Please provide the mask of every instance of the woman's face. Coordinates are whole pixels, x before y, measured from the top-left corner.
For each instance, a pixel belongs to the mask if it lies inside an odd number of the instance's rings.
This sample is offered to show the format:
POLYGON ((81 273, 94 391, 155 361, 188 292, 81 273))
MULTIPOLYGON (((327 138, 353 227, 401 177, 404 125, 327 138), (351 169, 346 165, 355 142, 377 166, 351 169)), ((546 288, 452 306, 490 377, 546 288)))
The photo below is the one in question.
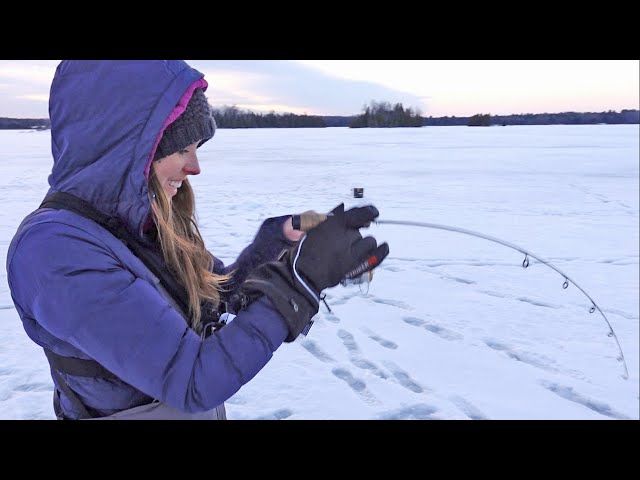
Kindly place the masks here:
POLYGON ((188 175, 196 175, 200 173, 200 169, 196 153, 196 149, 199 142, 195 142, 184 149, 173 154, 157 160, 152 163, 155 175, 166 194, 171 198, 175 195, 188 175))

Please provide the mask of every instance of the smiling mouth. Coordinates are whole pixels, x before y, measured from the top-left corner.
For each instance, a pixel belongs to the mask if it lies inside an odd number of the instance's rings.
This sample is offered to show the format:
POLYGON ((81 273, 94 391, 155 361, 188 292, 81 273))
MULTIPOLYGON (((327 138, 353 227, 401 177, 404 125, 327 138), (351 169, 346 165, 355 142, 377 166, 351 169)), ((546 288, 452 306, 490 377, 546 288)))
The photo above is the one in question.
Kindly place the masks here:
POLYGON ((168 184, 172 187, 178 189, 181 187, 183 182, 181 181, 169 181, 168 184))

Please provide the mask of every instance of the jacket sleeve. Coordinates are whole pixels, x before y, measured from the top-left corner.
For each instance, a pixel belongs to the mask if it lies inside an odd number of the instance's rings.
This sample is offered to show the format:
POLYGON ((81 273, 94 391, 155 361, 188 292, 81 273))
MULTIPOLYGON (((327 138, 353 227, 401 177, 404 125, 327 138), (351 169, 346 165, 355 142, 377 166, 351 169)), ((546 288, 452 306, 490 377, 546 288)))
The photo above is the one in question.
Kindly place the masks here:
POLYGON ((234 263, 226 266, 218 259, 214 258, 214 265, 213 269, 214 273, 223 274, 233 273, 230 285, 228 291, 225 295, 225 298, 229 298, 237 291, 239 287, 246 279, 251 271, 256 267, 270 261, 276 260, 280 253, 285 249, 292 247, 296 243, 288 240, 284 237, 282 226, 285 220, 289 218, 289 215, 267 218, 261 225, 251 244, 244 248, 234 263))
POLYGON ((128 383, 150 396, 181 410, 191 412, 209 410, 227 400, 262 369, 289 332, 283 319, 266 298, 255 302, 217 333, 203 340, 187 325, 179 313, 172 309, 166 299, 147 281, 137 277, 119 261, 107 245, 89 233, 68 225, 50 222, 33 226, 23 236, 8 265, 8 274, 14 300, 45 329, 54 336, 71 344, 128 383))

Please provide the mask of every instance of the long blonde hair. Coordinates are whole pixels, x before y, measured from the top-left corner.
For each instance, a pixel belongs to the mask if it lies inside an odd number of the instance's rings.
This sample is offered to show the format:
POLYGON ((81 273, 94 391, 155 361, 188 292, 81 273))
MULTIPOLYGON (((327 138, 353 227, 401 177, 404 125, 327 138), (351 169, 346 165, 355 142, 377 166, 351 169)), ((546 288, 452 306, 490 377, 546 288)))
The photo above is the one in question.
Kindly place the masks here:
POLYGON ((158 237, 165 262, 178 281, 182 283, 188 294, 189 310, 188 314, 191 319, 191 328, 197 328, 201 321, 201 303, 208 301, 217 306, 220 302, 220 292, 224 290, 223 283, 230 279, 230 275, 219 275, 211 272, 213 258, 207 249, 197 226, 195 212, 195 196, 188 180, 184 180, 176 195, 172 199, 165 193, 151 168, 149 178, 149 194, 153 218, 157 228, 158 237))

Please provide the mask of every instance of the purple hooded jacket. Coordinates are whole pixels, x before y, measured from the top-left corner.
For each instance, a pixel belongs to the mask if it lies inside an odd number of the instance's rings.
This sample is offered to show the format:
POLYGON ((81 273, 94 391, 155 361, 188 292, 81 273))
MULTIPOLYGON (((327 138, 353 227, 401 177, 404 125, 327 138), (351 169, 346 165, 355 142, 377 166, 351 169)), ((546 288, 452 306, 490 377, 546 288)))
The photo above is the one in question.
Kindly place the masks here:
MULTIPOLYGON (((63 374, 63 378, 84 404, 103 416, 158 400, 181 412, 205 412, 222 405, 265 366, 288 333, 285 321, 264 296, 239 313, 234 321, 204 340, 190 328, 158 288, 158 280, 120 240, 90 220, 66 210, 41 209, 24 219, 10 245, 7 258, 8 280, 12 297, 27 334, 34 342, 64 356, 96 360, 121 380, 79 377, 63 374)), ((67 192, 88 201, 105 214, 118 217, 133 232, 141 236, 150 212, 146 171, 167 120, 176 116, 196 85, 207 87, 202 74, 182 61, 153 61, 64 61, 57 67, 50 94, 51 141, 54 164, 49 179, 50 191, 67 192)), ((292 245, 282 235, 283 216, 265 220, 252 244, 244 249, 234 264, 225 267, 217 258, 213 270, 220 273, 236 270, 236 283, 241 282, 255 265, 274 259, 282 249, 292 245)), ((71 401, 60 391, 60 406, 66 418, 79 418, 71 401)))

